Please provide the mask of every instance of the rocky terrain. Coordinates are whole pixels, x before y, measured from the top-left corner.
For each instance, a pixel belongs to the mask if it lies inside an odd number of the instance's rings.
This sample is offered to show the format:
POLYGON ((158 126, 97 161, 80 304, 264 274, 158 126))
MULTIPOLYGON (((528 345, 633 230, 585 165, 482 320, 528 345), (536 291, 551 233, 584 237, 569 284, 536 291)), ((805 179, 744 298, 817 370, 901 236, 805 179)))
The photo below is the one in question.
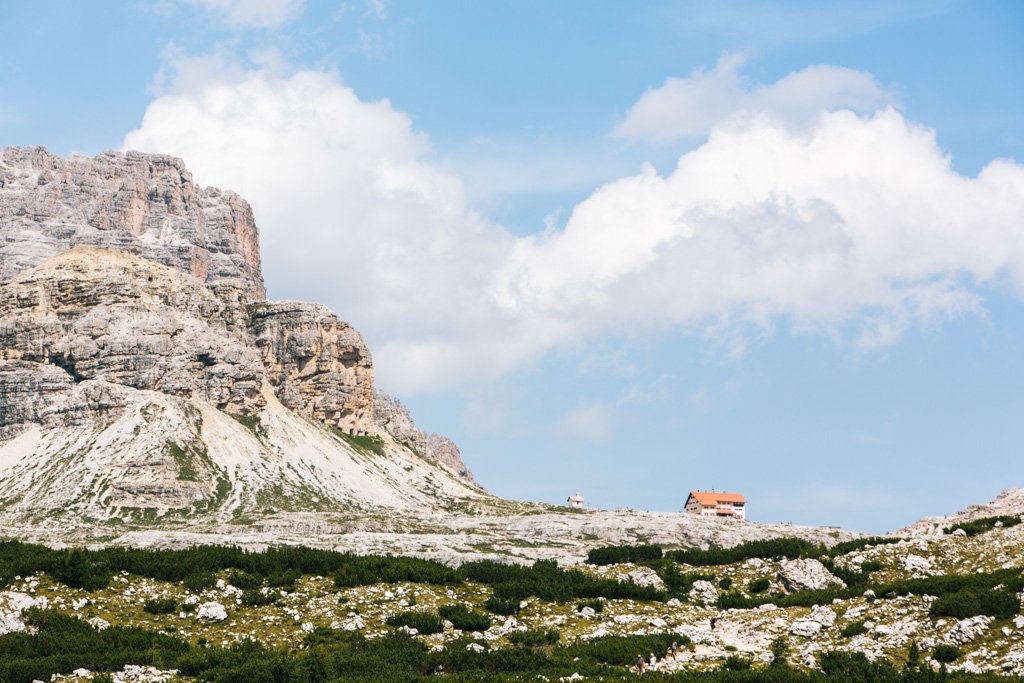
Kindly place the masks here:
POLYGON ((205 586, 121 573, 105 589, 74 589, 45 574, 18 578, 0 594, 0 633, 24 628, 23 613, 31 607, 65 610, 101 630, 111 625, 133 625, 216 646, 230 646, 247 638, 284 651, 298 649, 310 633, 344 633, 373 640, 399 631, 423 642, 428 649, 467 648, 483 653, 512 647, 537 634, 556 632, 558 644, 632 642, 638 637, 662 635, 683 645, 674 658, 662 648, 654 654, 658 671, 711 671, 730 666, 766 667, 781 652, 790 667, 817 669, 825 652, 862 653, 869 661, 889 661, 901 669, 917 649, 920 667, 1024 676, 1024 617, 1020 614, 1024 560, 1024 524, 994 526, 972 536, 952 532, 912 538, 866 539, 828 557, 787 559, 764 547, 744 560, 689 565, 681 559, 593 566, 581 552, 570 559, 586 575, 668 592, 669 599, 604 598, 585 600, 526 596, 511 615, 494 613, 489 600, 501 586, 473 580, 435 583, 398 580, 340 583, 329 576, 306 575, 286 587, 262 586, 258 601, 250 585, 235 586, 237 573, 221 572, 205 586), (1015 614, 992 616, 982 613, 959 617, 935 615, 936 602, 949 599, 949 583, 983 580, 988 575, 1014 577, 1019 591, 1009 594, 1015 614), (436 614, 455 605, 486 618, 476 630, 462 630, 448 620, 435 634, 396 624, 403 613, 436 614), (173 608, 158 614, 146 605, 168 600, 173 608), (666 581, 674 572, 689 579, 673 588, 666 581), (849 586, 838 575, 854 577, 864 583, 849 586), (732 607, 736 601, 752 601, 749 606, 732 607))

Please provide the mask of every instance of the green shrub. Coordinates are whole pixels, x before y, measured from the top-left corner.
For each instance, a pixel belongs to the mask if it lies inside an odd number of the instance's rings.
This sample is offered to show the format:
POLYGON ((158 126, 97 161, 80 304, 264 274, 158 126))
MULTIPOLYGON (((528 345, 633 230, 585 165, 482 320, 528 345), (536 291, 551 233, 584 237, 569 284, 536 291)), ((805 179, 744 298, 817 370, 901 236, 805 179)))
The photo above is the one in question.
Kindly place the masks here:
POLYGON ((958 647, 946 644, 940 644, 935 646, 931 657, 937 661, 943 663, 950 663, 955 661, 960 658, 961 652, 958 647))
POLYGON ((718 587, 723 590, 728 590, 732 587, 733 583, 733 579, 730 577, 723 577, 718 583, 718 587))
POLYGON ((960 619, 978 615, 986 615, 998 618, 1009 618, 1017 614, 1020 609, 1020 603, 1015 594, 1004 590, 995 590, 988 588, 968 588, 963 590, 939 596, 931 605, 929 611, 929 617, 954 617, 960 619))
POLYGON ((588 607, 592 609, 597 613, 602 613, 606 602, 599 599, 594 599, 590 600, 585 600, 577 602, 574 609, 579 612, 588 607))
POLYGON ((265 606, 277 603, 280 599, 280 594, 276 591, 265 591, 261 589, 251 589, 243 591, 241 598, 242 605, 249 607, 265 606))
POLYGON ((491 623, 490 618, 479 612, 470 610, 462 605, 446 605, 441 607, 438 611, 441 617, 451 622, 454 628, 465 631, 484 631, 490 627, 491 623))
POLYGON ((894 544, 899 542, 903 539, 894 537, 879 537, 865 537, 842 542, 838 543, 827 550, 826 553, 829 557, 835 557, 857 551, 862 550, 867 547, 881 545, 894 544))
POLYGON ((731 671, 737 671, 750 670, 752 667, 752 662, 750 659, 734 655, 729 655, 723 663, 723 669, 731 671))
POLYGON ((789 649, 789 645, 784 637, 777 637, 770 643, 770 650, 772 654, 772 658, 770 662, 770 667, 777 668, 785 668, 789 666, 788 657, 789 649))
POLYGON ((662 547, 655 545, 621 545, 593 549, 588 552, 587 563, 595 565, 606 565, 630 562, 642 562, 661 559, 663 555, 662 547))
POLYGON ((769 589, 770 584, 769 579, 764 577, 751 580, 748 584, 747 589, 751 594, 761 593, 769 589))
POLYGON ((990 530, 998 525, 1002 527, 1006 528, 1018 525, 1021 521, 1021 517, 1017 515, 1001 515, 981 518, 957 524, 944 528, 943 533, 950 534, 961 528, 967 536, 972 537, 990 530))
POLYGON ((174 613, 177 609, 177 602, 172 598, 167 598, 163 599, 152 599, 145 602, 143 608, 145 612, 156 615, 174 613))
POLYGON ((534 629, 536 630, 516 631, 509 634, 509 641, 516 645, 531 647, 545 646, 555 644, 560 639, 560 633, 556 630, 550 630, 534 629))
POLYGON ((187 589, 194 592, 200 592, 212 588, 216 583, 216 576, 211 572, 198 572, 187 576, 184 580, 184 584, 187 589))
POLYGON ((685 637, 675 634, 659 634, 640 636, 608 636, 578 643, 563 649, 568 656, 592 659, 608 665, 633 665, 638 653, 645 655, 651 651, 660 656, 664 656, 673 640, 686 645, 689 641, 685 637))
POLYGON ((302 575, 300 571, 296 569, 288 569, 288 570, 271 574, 267 576, 266 584, 271 587, 293 588, 298 580, 302 575))
POLYGON ((672 551, 665 555, 678 562, 698 566, 706 566, 730 564, 752 558, 776 559, 785 558, 794 559, 807 555, 816 557, 824 553, 824 547, 799 538, 779 538, 749 541, 730 548, 719 548, 713 547, 707 550, 696 549, 672 551))
POLYGON ((261 576, 242 571, 232 571, 228 577, 227 582, 231 585, 244 590, 256 589, 262 586, 264 580, 261 576))
POLYGON ((504 599, 491 596, 485 602, 484 607, 489 611, 496 614, 507 616, 518 614, 520 607, 520 601, 515 599, 504 599))
POLYGON ((386 620, 386 624, 394 626, 403 626, 414 629, 421 634, 426 635, 443 632, 443 626, 442 619, 437 613, 424 611, 404 611, 390 616, 386 620))
POLYGON ((841 636, 846 638, 864 634, 868 631, 865 625, 865 620, 858 620, 846 624, 841 631, 841 636))

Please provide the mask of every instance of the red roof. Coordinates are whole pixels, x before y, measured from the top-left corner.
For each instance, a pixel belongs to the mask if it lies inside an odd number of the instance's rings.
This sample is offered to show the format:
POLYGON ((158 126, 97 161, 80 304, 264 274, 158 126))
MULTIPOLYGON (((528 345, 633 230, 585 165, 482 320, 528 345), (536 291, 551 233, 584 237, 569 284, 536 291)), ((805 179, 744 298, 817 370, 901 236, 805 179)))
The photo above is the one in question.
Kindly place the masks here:
POLYGON ((735 493, 707 492, 693 491, 688 495, 697 501, 700 505, 707 506, 712 506, 723 503, 731 504, 734 503, 740 503, 745 504, 746 500, 742 494, 735 493))

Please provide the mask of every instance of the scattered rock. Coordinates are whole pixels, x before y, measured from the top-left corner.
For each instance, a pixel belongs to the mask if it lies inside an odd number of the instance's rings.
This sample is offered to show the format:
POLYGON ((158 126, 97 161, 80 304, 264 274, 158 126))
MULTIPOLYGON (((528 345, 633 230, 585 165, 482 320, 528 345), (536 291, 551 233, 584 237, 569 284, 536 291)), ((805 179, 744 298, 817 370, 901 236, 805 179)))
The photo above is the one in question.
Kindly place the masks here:
POLYGON ((695 603, 708 605, 715 604, 718 598, 718 590, 714 584, 705 580, 698 580, 694 582, 689 595, 690 600, 695 603))
POLYGON ((977 615, 979 616, 970 617, 959 621, 947 635, 947 640, 954 645, 963 645, 972 641, 985 632, 992 621, 992 618, 984 615, 977 615))
POLYGON ((818 634, 822 631, 823 625, 819 622, 808 619, 801 619, 792 623, 789 630, 791 634, 804 637, 812 637, 818 634))

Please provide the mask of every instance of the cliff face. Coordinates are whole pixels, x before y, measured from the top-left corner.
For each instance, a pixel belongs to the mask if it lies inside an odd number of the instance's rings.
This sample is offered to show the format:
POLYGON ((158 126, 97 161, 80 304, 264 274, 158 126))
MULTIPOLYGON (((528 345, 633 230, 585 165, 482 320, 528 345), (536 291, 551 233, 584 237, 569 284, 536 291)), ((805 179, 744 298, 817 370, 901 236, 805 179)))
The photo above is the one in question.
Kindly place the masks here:
MULTIPOLYGON (((93 380, 177 396, 202 399, 223 410, 243 414, 253 413, 262 407, 263 366, 257 351, 245 343, 245 309, 241 291, 229 288, 216 291, 172 269, 121 253, 90 247, 76 247, 0 286, 0 359, 25 361, 62 370, 71 384, 93 380)), ((15 401, 16 387, 9 387, 10 405, 15 401)), ((0 423, 9 432, 14 425, 0 423)))
POLYGON ((214 514, 253 510, 273 499, 273 507, 292 510, 384 506, 429 508, 455 499, 481 496, 450 440, 418 431, 402 408, 375 420, 372 357, 358 332, 322 305, 264 301, 257 233, 247 204, 235 195, 196 187, 179 160, 162 156, 108 153, 93 159, 60 159, 37 147, 0 152, 0 512, 55 505, 64 512, 77 509, 97 518, 143 509, 214 514), (380 458, 371 467, 362 461, 371 456, 380 458))
POLYGON ((371 356, 358 332, 322 305, 287 301, 258 303, 250 306, 250 329, 261 352, 267 375, 278 397, 286 407, 352 434, 363 435, 377 431, 373 417, 373 372, 371 356))
POLYGON ((266 297, 260 266, 258 233, 249 204, 235 193, 197 186, 179 158, 138 153, 106 152, 94 158, 54 156, 41 147, 10 148, 0 152, 0 280, 4 280, 76 245, 91 245, 129 252, 188 273, 205 282, 234 281, 252 300, 266 297))

